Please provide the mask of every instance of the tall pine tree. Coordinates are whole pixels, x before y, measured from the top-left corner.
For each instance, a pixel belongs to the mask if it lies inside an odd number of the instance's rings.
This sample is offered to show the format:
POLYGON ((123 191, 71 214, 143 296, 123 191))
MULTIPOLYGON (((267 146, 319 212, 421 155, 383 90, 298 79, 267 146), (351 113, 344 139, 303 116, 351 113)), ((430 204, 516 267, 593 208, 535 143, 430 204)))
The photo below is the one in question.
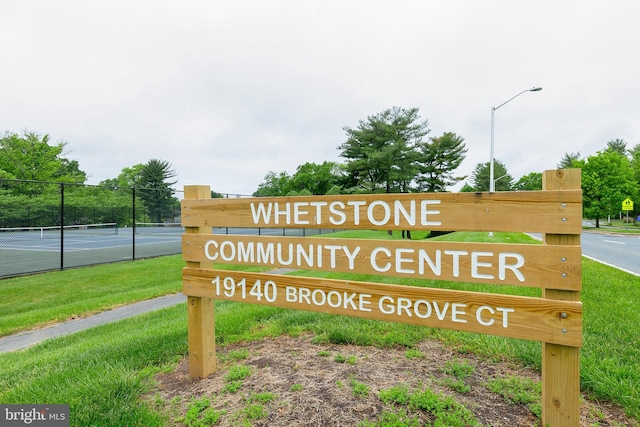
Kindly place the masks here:
POLYGON ((436 137, 431 137, 428 142, 421 143, 418 148, 421 155, 419 159, 419 173, 416 180, 418 185, 418 190, 426 192, 441 192, 446 191, 446 187, 453 185, 465 178, 462 177, 456 177, 452 174, 460 165, 466 156, 467 149, 464 143, 464 138, 451 132, 445 132, 442 136, 436 137))
POLYGON ((345 187, 350 187, 353 192, 382 193, 409 192, 411 184, 418 172, 418 166, 417 161, 419 157, 418 146, 429 132, 427 120, 421 122, 418 108, 405 109, 398 107, 393 107, 359 122, 358 127, 354 129, 349 127, 344 128, 348 138, 346 142, 339 146, 340 156, 348 160, 345 166, 346 174, 345 187))
MULTIPOLYGON (((177 176, 170 163, 163 160, 151 159, 142 168, 138 182, 138 186, 142 187, 138 193, 148 211, 150 216, 158 223, 163 222, 163 220, 170 211, 175 200, 172 196, 171 186, 178 181, 168 181, 177 176)), ((168 218, 170 221, 174 218, 168 218)))

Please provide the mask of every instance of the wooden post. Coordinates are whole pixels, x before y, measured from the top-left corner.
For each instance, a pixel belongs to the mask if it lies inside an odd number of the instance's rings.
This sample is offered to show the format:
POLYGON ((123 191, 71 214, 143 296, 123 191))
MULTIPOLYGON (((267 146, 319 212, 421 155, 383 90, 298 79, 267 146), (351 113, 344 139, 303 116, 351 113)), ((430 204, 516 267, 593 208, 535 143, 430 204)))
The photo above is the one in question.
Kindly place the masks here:
MULTIPOLYGON (((187 301, 188 321, 189 372, 191 378, 204 378, 216 370, 215 337, 214 299, 208 298, 189 296, 187 301)), ((211 197, 210 186, 184 186, 184 199, 205 199, 211 197)), ((185 227, 185 234, 211 233, 211 227, 185 227)), ((192 268, 205 268, 204 262, 187 261, 186 266, 192 268)), ((183 209, 182 214, 183 218, 190 213, 183 209)))
MULTIPOLYGON (((580 348, 547 343, 542 342, 542 425, 553 427, 579 427, 580 405, 580 348)), ((581 169, 576 169, 544 171, 542 178, 543 190, 572 190, 581 188, 581 169)), ((542 298, 571 301, 580 301, 580 292, 554 289, 553 282, 543 289, 542 298)), ((545 244, 566 245, 580 245, 580 234, 544 234, 545 244)), ((567 218, 567 220, 581 220, 581 218, 567 218)))

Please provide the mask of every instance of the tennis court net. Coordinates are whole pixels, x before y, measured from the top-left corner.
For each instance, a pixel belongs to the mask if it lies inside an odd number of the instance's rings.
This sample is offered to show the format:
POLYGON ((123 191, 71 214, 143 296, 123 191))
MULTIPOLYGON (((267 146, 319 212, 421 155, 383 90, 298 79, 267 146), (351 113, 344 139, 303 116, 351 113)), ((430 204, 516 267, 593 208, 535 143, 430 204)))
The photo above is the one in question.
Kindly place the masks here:
POLYGON ((84 224, 80 225, 25 227, 10 227, 0 228, 0 235, 13 240, 59 239, 63 235, 67 237, 77 236, 118 235, 118 228, 117 223, 102 223, 100 224, 84 224))
POLYGON ((181 223, 143 223, 135 222, 135 230, 136 234, 180 234, 184 233, 184 228, 181 223))

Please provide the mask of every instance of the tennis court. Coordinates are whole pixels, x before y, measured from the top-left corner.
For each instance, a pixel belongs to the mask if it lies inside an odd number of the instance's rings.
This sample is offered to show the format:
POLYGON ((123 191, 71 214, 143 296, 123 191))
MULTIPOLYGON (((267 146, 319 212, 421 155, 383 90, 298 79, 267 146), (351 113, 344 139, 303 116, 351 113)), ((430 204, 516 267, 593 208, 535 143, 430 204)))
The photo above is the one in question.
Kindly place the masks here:
POLYGON ((0 278, 67 268, 180 253, 182 228, 180 222, 180 195, 183 190, 162 188, 145 188, 74 183, 0 179, 0 239, 0 278), (142 224, 152 220, 157 224, 142 224), (136 234, 132 229, 135 224, 136 234))
MULTIPOLYGON (((119 227, 114 223, 66 226, 5 228, 0 228, 0 278, 10 277, 47 271, 144 258, 176 254, 181 253, 181 239, 184 229, 181 224, 171 223, 137 223, 135 227, 119 227)), ((322 230, 235 228, 212 228, 212 234, 240 234, 282 236, 297 236, 317 234, 322 230)))
POLYGON ((133 233, 133 228, 119 227, 115 224, 91 224, 87 225, 73 226, 5 228, 0 229, 0 277, 7 277, 44 271, 142 258, 180 253, 182 228, 178 225, 171 227, 136 227, 136 234, 133 233))

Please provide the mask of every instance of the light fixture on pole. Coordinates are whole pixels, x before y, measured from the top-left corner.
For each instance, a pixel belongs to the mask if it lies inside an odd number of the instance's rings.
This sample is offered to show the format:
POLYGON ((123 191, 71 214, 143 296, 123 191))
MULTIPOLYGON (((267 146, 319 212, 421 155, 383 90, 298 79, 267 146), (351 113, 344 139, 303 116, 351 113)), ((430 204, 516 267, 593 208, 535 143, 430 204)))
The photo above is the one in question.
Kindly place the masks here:
POLYGON ((510 175, 508 173, 499 177, 494 180, 494 186, 495 184, 495 183, 501 179, 506 177, 510 175))
POLYGON ((494 167, 494 111, 506 104, 512 100, 526 92, 535 92, 543 90, 541 87, 533 87, 523 91, 512 97, 506 101, 496 107, 491 107, 491 140, 490 163, 490 176, 489 185, 490 187, 489 192, 495 192, 494 167))

